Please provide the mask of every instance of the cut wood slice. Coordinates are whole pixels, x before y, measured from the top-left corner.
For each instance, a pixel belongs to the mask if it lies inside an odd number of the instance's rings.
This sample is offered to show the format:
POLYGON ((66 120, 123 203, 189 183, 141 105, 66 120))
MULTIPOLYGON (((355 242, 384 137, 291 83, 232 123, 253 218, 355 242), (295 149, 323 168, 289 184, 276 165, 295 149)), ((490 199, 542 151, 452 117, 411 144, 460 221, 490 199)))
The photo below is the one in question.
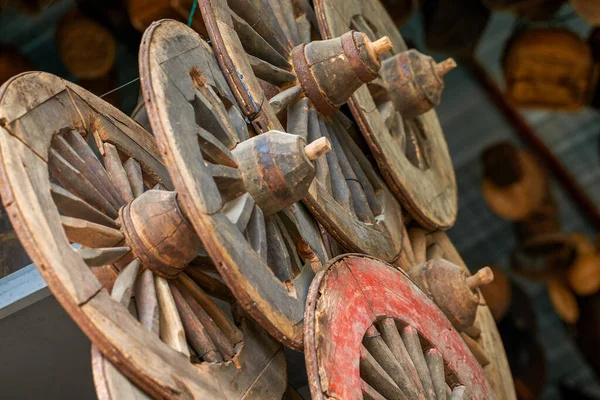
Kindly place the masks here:
POLYGON ((94 366, 99 396, 104 399, 144 397, 163 398, 251 398, 282 397, 287 385, 283 347, 241 315, 239 325, 233 322, 228 303, 217 306, 217 301, 204 292, 201 286, 183 271, 187 264, 202 253, 200 241, 178 205, 176 193, 168 190, 172 185, 152 136, 132 120, 111 106, 77 86, 47 73, 27 73, 13 78, 0 88, 0 191, 4 205, 20 239, 54 295, 103 356, 94 366))
POLYGON ((300 135, 310 143, 325 137, 331 142, 332 149, 326 156, 315 162, 316 176, 303 202, 326 230, 345 248, 352 251, 374 255, 392 263, 399 256, 401 249, 401 207, 370 161, 371 156, 355 124, 338 110, 354 90, 376 77, 381 64, 378 57, 389 48, 389 41, 386 37, 368 38, 364 34, 347 29, 331 41, 311 40, 319 37, 314 12, 308 1, 276 0, 254 1, 232 0, 201 0, 199 4, 220 66, 242 111, 259 134, 274 129, 300 135))
POLYGON ((324 38, 334 38, 353 28, 368 35, 372 40, 385 35, 391 40, 392 50, 380 55, 383 59, 381 73, 382 78, 361 87, 352 96, 348 104, 363 134, 386 181, 403 206, 421 225, 431 229, 446 229, 452 226, 456 218, 458 209, 456 178, 442 129, 435 110, 443 84, 443 76, 452 66, 453 61, 449 60, 436 66, 431 59, 418 54, 413 50, 409 51, 398 29, 380 2, 376 0, 355 0, 340 2, 333 0, 316 0, 314 4, 320 30, 324 38), (409 87, 414 90, 409 97, 401 91, 409 87), (415 111, 414 104, 422 105, 427 103, 428 107, 415 111), (420 87, 421 82, 428 82, 425 86, 420 87), (406 99, 415 98, 414 102, 406 99))
POLYGON ((492 314, 478 286, 487 283, 493 276, 490 268, 484 268, 472 277, 464 262, 448 237, 444 232, 428 233, 418 227, 410 227, 406 236, 411 240, 404 246, 413 256, 414 260, 404 258, 400 260, 399 266, 410 275, 421 288, 438 306, 461 333, 470 350, 482 366, 484 373, 498 398, 512 400, 516 399, 512 376, 502 341, 492 314), (457 274, 455 268, 462 270, 462 274, 457 274), (448 270, 448 266, 454 266, 448 270), (467 292, 465 285, 469 288, 467 292))
POLYGON ((262 326, 277 339, 295 349, 302 349, 302 325, 306 295, 311 279, 327 258, 317 223, 298 200, 304 196, 316 172, 314 159, 327 150, 327 141, 323 140, 307 144, 303 137, 276 131, 254 136, 248 130, 246 122, 210 48, 201 37, 184 25, 175 21, 163 20, 152 25, 145 33, 140 52, 142 89, 150 122, 171 173, 180 203, 220 274, 241 306, 262 326))
POLYGON ((463 387, 468 395, 457 398, 491 399, 497 398, 481 367, 457 332, 438 307, 412 283, 406 274, 386 263, 367 256, 351 254, 336 258, 317 274, 311 285, 307 306, 305 329, 305 351, 310 390, 313 399, 341 398, 346 399, 451 399, 453 389, 463 387))

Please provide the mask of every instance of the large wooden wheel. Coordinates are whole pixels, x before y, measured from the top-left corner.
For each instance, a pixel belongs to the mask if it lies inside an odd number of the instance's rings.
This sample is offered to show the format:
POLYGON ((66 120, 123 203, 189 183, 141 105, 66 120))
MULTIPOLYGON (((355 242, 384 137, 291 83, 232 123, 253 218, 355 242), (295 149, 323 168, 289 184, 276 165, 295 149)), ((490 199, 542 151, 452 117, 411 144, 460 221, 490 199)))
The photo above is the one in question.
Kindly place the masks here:
POLYGON ((334 38, 351 29, 356 29, 368 35, 372 40, 385 35, 389 37, 393 45, 392 50, 381 55, 383 59, 380 78, 357 90, 348 103, 370 147, 384 177, 402 204, 421 225, 431 229, 446 229, 453 225, 458 210, 456 179, 443 132, 433 106, 437 105, 443 84, 442 76, 453 67, 453 61, 449 60, 437 65, 429 58, 413 50, 409 51, 399 31, 387 12, 378 0, 353 0, 340 2, 335 0, 315 0, 314 4, 321 32, 325 38, 334 38))
POLYGON ((315 174, 314 162, 307 156, 315 144, 326 142, 324 139, 307 146, 303 137, 275 131, 251 137, 243 117, 209 46, 194 32, 183 24, 174 21, 164 20, 152 25, 144 35, 140 52, 140 61, 142 88, 151 124, 185 210, 221 275, 239 302, 268 332, 288 346, 297 349, 302 349, 302 325, 305 301, 310 281, 327 257, 317 224, 298 200, 304 196, 315 174))
POLYGON ((485 282, 485 269, 471 276, 462 258, 448 237, 444 232, 427 233, 421 227, 410 227, 405 236, 409 238, 404 248, 405 254, 398 264, 437 304, 461 332, 461 335, 482 366, 485 374, 498 398, 510 400, 516 399, 513 380, 501 337, 490 310, 477 286, 485 282), (444 273, 448 268, 443 267, 459 267, 462 271, 461 275, 444 273), (434 274, 428 274, 427 267, 432 266, 434 274))
POLYGON ((404 273, 381 261, 369 257, 349 254, 333 259, 325 269, 318 273, 311 286, 307 305, 305 329, 305 350, 310 389, 313 399, 337 398, 342 399, 492 399, 496 397, 480 366, 450 322, 439 309, 404 273))
POLYGON ((353 131, 353 125, 338 109, 356 88, 375 78, 380 65, 377 55, 387 48, 387 38, 372 42, 360 33, 350 32, 332 41, 310 41, 318 36, 314 13, 307 0, 201 0, 199 4, 219 63, 243 112, 251 120, 258 134, 275 129, 301 135, 310 143, 322 137, 330 138, 333 147, 326 158, 316 164, 316 177, 303 201, 315 217, 342 246, 349 250, 373 255, 391 262, 397 258, 401 250, 401 208, 367 158, 361 135, 353 131))
POLYGON ((56 298, 105 357, 142 390, 156 398, 260 398, 281 396, 286 388, 285 358, 281 346, 242 316, 239 327, 228 314, 216 305, 216 298, 227 300, 233 298, 203 256, 199 239, 180 209, 176 194, 167 190, 171 184, 152 136, 121 112, 77 86, 47 73, 26 73, 13 78, 0 88, 0 192, 17 234, 56 298), (195 266, 183 270, 192 259, 195 266))

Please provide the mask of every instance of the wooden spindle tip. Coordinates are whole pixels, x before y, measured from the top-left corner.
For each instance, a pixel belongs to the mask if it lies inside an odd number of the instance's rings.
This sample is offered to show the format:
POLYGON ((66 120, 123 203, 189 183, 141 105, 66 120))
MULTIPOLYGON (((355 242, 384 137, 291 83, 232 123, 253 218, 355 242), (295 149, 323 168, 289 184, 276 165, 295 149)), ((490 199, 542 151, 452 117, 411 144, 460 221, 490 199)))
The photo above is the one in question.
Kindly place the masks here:
POLYGON ((441 62, 436 65, 436 70, 439 76, 441 77, 445 76, 448 72, 457 67, 457 65, 454 59, 453 58, 449 58, 441 62))
POLYGON ((469 288, 473 290, 481 286, 492 282, 494 278, 493 272, 491 268, 486 266, 478 271, 473 275, 466 279, 466 283, 469 288))
POLYGON ((190 69, 189 74, 195 87, 198 88, 205 87, 207 82, 205 77, 198 67, 195 66, 190 69))
POLYGON ((310 160, 315 160, 325 154, 331 150, 331 143, 326 137, 322 137, 309 144, 305 147, 305 153, 310 160))
POLYGON ((392 43, 389 37, 388 36, 384 36, 379 39, 373 42, 371 42, 371 46, 376 55, 382 54, 392 49, 392 43))

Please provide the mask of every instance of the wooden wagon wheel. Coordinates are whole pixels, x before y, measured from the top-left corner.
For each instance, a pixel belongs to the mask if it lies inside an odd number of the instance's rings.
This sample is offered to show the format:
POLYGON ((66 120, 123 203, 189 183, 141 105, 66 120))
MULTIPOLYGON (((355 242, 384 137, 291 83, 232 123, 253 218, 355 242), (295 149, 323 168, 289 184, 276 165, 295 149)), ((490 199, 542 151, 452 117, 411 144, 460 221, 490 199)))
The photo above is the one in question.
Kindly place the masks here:
POLYGON ((409 245, 405 245, 405 254, 399 263, 400 267, 410 275, 413 280, 438 306, 461 333, 461 335, 482 366, 485 374, 498 398, 511 400, 516 398, 512 376, 500 335, 490 310, 477 287, 490 279, 488 267, 471 276, 464 262, 448 237, 444 232, 426 233, 421 227, 410 227, 406 235, 409 239, 409 245))
POLYGON ((179 206, 176 194, 167 190, 171 185, 152 136, 121 112, 77 86, 47 73, 26 73, 13 78, 0 88, 0 194, 17 234, 56 298, 106 358, 146 393, 158 398, 228 398, 281 396, 286 388, 285 360, 282 347, 244 317, 239 328, 216 304, 213 298, 232 299, 225 286, 203 261, 200 241, 179 206), (193 259, 196 266, 182 270, 193 259), (111 295, 101 282, 112 288, 111 295), (205 291, 195 281, 204 283, 205 291))
POLYGON ((434 109, 440 99, 444 75, 456 65, 451 58, 437 65, 432 59, 414 50, 409 51, 399 31, 386 11, 378 0, 357 0, 343 1, 315 0, 315 9, 322 35, 327 38, 336 37, 350 29, 356 29, 368 35, 371 39, 385 35, 389 37, 393 45, 392 51, 381 55, 383 60, 379 78, 357 90, 348 103, 387 182, 402 204, 421 225, 431 229, 446 229, 453 225, 458 210, 456 179, 443 132, 434 109))
POLYGON ((347 32, 331 41, 310 40, 318 35, 314 13, 307 0, 201 0, 199 4, 218 60, 232 90, 245 115, 252 121, 258 134, 272 129, 284 130, 300 135, 310 142, 322 137, 330 138, 333 147, 325 159, 317 163, 316 177, 303 201, 318 220, 343 247, 352 251, 374 255, 392 263, 399 255, 401 248, 401 208, 364 153, 368 146, 360 144, 361 136, 353 130, 352 124, 338 109, 358 87, 375 78, 380 67, 378 55, 388 49, 389 43, 386 37, 372 42, 359 32, 347 32))
POLYGON ((379 260, 364 256, 350 254, 333 259, 324 270, 318 273, 311 285, 307 306, 305 329, 305 350, 310 389, 313 399, 363 399, 492 399, 496 397, 481 368, 459 335, 437 306, 419 290, 406 274, 379 260))
POLYGON ((268 332, 288 346, 297 349, 302 349, 302 324, 306 294, 314 273, 328 259, 316 222, 299 201, 305 195, 316 171, 313 161, 328 148, 319 147, 328 143, 326 138, 309 144, 300 136, 274 131, 251 137, 244 119, 210 48, 198 35, 183 24, 164 19, 152 25, 144 35, 140 52, 140 63, 142 87, 150 123, 184 208, 221 275, 239 302, 268 332))

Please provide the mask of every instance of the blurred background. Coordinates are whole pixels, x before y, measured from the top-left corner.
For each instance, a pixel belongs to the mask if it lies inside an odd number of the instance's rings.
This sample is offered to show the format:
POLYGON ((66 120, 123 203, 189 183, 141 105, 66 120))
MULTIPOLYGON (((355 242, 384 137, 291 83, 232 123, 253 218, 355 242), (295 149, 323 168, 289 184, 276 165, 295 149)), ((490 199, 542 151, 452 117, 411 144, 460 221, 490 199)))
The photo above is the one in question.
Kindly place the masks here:
MULTIPOLYGON (((497 279, 484 293, 497 320, 505 344, 520 399, 600 399, 600 258, 596 236, 600 226, 600 119, 596 107, 600 106, 600 96, 596 96, 599 76, 600 36, 593 27, 600 24, 600 0, 388 0, 384 2, 410 46, 440 61, 451 55, 459 66, 446 76, 442 100, 437 109, 453 160, 459 188, 459 217, 449 235, 471 269, 491 265, 497 279)), ((187 23, 194 0, 82 0, 38 1, 0 0, 0 83, 25 70, 46 71, 76 82, 129 114, 137 105, 139 92, 137 54, 143 30, 154 20, 171 17, 187 23)), ((21 248, 3 209, 0 216, 0 385, 7 398, 63 398, 66 392, 77 398, 94 398, 88 342, 52 297, 21 248)), ((202 19, 198 11, 189 22, 203 35, 202 19)))

